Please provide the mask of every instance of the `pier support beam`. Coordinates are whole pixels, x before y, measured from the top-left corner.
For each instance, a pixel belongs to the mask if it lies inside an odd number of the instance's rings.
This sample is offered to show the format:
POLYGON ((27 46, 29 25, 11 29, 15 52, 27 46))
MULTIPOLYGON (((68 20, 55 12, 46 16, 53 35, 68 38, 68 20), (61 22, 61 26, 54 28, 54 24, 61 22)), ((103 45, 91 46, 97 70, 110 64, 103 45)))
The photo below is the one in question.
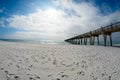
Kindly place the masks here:
POLYGON ((74 44, 76 44, 76 39, 74 39, 74 44))
POLYGON ((110 46, 112 46, 112 37, 110 32, 109 36, 110 40, 110 46))
POLYGON ((95 40, 95 36, 93 36, 92 45, 94 45, 95 40))
POLYGON ((84 36, 84 45, 86 45, 86 41, 85 43, 86 39, 84 36))
POLYGON ((78 46, 80 43, 80 37, 78 40, 78 46))
POLYGON ((104 46, 106 46, 107 36, 107 34, 105 34, 103 35, 104 39, 104 46))
POLYGON ((75 40, 73 38, 73 44, 75 44, 75 40))
POLYGON ((85 45, 87 45, 87 36, 85 39, 85 45))
POLYGON ((85 42, 84 40, 86 46, 87 44, 87 37, 84 38, 85 42))
POLYGON ((97 37, 98 45, 100 45, 99 38, 99 34, 97 37))
POLYGON ((82 44, 82 37, 81 39, 81 46, 82 44))
POLYGON ((81 44, 81 38, 79 40, 80 42, 80 46, 81 44))
POLYGON ((79 39, 76 39, 76 43, 78 46, 78 43, 79 39))
POLYGON ((106 46, 107 38, 107 34, 109 36, 110 42, 110 46, 112 46, 112 38, 111 33, 106 33, 102 36, 104 36, 104 46, 106 46))
POLYGON ((77 44, 77 39, 75 39, 75 44, 77 44))
POLYGON ((75 44, 77 44, 77 39, 75 39, 75 44))
POLYGON ((72 44, 74 44, 74 38, 72 41, 72 44))
POLYGON ((92 37, 93 36, 89 37, 90 43, 91 46, 92 44, 92 37))

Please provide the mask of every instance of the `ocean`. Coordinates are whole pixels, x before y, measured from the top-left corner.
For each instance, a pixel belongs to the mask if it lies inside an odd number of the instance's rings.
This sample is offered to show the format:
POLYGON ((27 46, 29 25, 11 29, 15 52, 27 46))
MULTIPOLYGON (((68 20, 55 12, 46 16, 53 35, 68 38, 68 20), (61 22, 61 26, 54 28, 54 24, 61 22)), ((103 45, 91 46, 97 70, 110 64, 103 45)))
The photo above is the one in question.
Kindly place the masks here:
MULTIPOLYGON (((34 40, 20 39, 0 39, 0 41, 14 42, 19 42, 26 43, 30 43, 43 44, 53 44, 66 45, 76 45, 78 44, 73 44, 63 41, 59 41, 45 40, 34 40)), ((113 46, 120 46, 120 41, 113 41, 113 46)), ((104 45, 104 42, 102 41, 100 41, 100 45, 104 45)), ((107 45, 110 45, 109 41, 108 43, 107 41, 107 45)), ((94 45, 97 45, 97 42, 95 42, 94 45)), ((89 45, 89 42, 86 44, 89 45)))
POLYGON ((69 44, 67 45, 71 44, 64 41, 58 41, 46 40, 39 40, 29 39, 31 40, 25 39, 0 39, 0 41, 15 42, 19 42, 26 43, 30 43, 43 44, 55 44, 66 45, 69 44))

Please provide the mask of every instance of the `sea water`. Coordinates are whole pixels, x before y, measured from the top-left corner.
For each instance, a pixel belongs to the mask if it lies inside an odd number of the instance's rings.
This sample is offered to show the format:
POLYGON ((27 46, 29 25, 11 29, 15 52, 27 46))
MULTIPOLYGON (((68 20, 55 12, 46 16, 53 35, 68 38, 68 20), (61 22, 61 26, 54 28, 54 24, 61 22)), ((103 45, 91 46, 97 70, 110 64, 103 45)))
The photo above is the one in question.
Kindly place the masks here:
POLYGON ((67 45, 71 44, 64 41, 60 41, 48 40, 42 40, 28 39, 0 39, 0 41, 14 42, 19 42, 26 43, 30 43, 43 44, 55 44, 66 45, 69 44, 67 45))
MULTIPOLYGON (((31 40, 25 39, 0 39, 0 41, 14 42, 19 42, 26 43, 30 43, 43 44, 53 44, 66 45, 79 45, 77 44, 73 44, 66 42, 63 40, 64 41, 60 41, 46 40, 39 40, 31 39, 33 40, 29 39, 31 40)), ((120 41, 113 41, 113 46, 120 46, 120 41)), ((100 41, 100 45, 104 45, 104 41, 100 41)), ((107 45, 110 45, 110 42, 107 41, 107 45)), ((93 44, 96 45, 97 45, 97 41, 93 44)), ((87 44, 88 45, 90 45, 89 40, 87 44)), ((84 43, 83 44, 84 46, 84 43)))

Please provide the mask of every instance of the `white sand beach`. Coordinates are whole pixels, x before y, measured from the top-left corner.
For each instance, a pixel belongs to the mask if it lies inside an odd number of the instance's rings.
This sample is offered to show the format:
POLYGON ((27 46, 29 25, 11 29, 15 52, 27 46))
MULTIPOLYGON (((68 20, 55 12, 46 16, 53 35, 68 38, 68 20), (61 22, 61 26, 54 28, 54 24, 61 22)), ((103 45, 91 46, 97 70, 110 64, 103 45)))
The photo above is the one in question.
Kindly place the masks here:
POLYGON ((0 80, 120 80, 120 48, 114 47, 95 46, 91 46, 69 45, 65 45, 45 44, 34 44, 9 42, 6 42, 0 41, 0 80))

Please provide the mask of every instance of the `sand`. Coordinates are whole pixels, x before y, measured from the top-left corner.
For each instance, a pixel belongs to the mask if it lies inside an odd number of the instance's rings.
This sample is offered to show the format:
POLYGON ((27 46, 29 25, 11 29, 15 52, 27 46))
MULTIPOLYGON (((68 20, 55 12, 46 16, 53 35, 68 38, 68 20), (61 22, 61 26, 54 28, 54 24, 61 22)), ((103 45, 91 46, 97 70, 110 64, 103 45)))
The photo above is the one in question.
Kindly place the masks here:
POLYGON ((95 46, 91 46, 69 45, 65 45, 45 44, 34 44, 9 42, 6 42, 0 41, 0 80, 120 80, 120 48, 113 47, 95 46))

